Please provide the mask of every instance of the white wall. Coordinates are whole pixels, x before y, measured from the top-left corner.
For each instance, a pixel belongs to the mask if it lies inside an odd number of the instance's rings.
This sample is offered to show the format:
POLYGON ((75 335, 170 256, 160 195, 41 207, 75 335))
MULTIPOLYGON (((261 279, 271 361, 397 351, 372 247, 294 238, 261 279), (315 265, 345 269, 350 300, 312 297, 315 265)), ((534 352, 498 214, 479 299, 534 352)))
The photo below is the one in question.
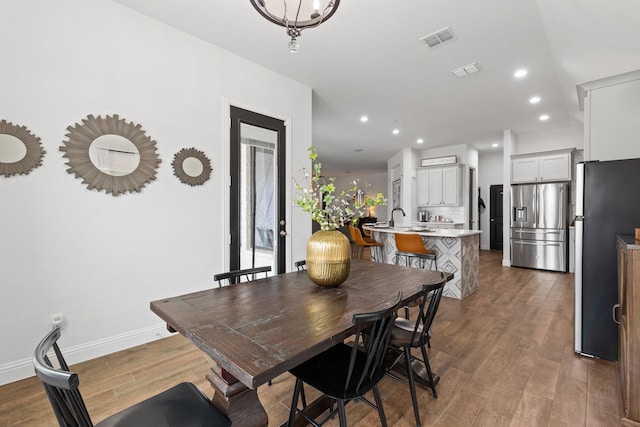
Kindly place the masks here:
MULTIPOLYGON (((387 193, 388 195, 387 218, 391 220, 391 212, 393 208, 393 195, 392 186, 394 181, 399 180, 401 181, 401 188, 406 186, 405 178, 403 176, 404 153, 402 150, 388 160, 388 174, 387 193)), ((406 207, 402 205, 402 197, 400 200, 400 206, 404 209, 410 209, 410 207, 406 207)))
POLYGON ((481 228, 483 232, 480 239, 481 243, 481 249, 486 250, 490 249, 490 237, 489 233, 490 227, 490 185, 503 185, 503 154, 501 150, 494 152, 481 152, 479 155, 479 176, 478 183, 481 189, 481 195, 487 207, 481 211, 480 220, 481 228))
MULTIPOLYGON (((23 0, 1 2, 0 50, 3 54, 0 78, 4 85, 0 102, 0 119, 26 126, 41 139, 46 152, 43 165, 26 176, 0 177, 0 277, 3 293, 0 302, 0 343, 0 384, 33 374, 29 358, 38 341, 49 328, 49 314, 63 312, 66 320, 62 343, 71 362, 96 356, 147 341, 165 333, 162 321, 149 310, 149 301, 213 286, 212 274, 225 270, 228 159, 226 116, 229 103, 288 120, 288 177, 308 162, 306 148, 311 145, 311 89, 107 0, 23 0), (65 138, 65 129, 88 115, 115 114, 140 125, 156 141, 161 163, 156 179, 139 193, 115 197, 87 189, 80 180, 67 173, 59 147, 65 138), (212 179, 201 187, 189 187, 179 182, 170 169, 173 154, 188 146, 203 150, 212 161, 212 179)), ((310 232, 310 220, 295 206, 289 216, 288 265, 303 252, 310 232)), ((287 191, 288 206, 292 206, 290 185, 287 191)))
POLYGON ((521 154, 536 153, 547 151, 562 149, 582 149, 584 144, 583 141, 583 128, 577 124, 573 126, 553 129, 546 131, 518 134, 517 141, 514 145, 513 150, 513 155, 521 154))

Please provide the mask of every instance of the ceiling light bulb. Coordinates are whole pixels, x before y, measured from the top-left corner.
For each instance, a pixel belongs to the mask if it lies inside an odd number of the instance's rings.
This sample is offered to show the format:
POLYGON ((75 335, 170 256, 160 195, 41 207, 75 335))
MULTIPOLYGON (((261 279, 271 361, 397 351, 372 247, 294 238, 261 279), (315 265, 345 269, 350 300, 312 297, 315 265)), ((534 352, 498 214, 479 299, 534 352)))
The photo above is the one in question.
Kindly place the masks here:
POLYGON ((536 104, 540 102, 541 100, 542 99, 538 96, 534 96, 530 98, 529 102, 532 104, 536 104))
POLYGON ((417 139, 417 143, 420 144, 422 144, 424 142, 422 138, 418 138, 420 139, 417 139))
POLYGON ((519 69, 514 73, 514 77, 518 78, 522 78, 527 75, 528 71, 525 69, 519 69))
POLYGON ((492 147, 494 147, 494 148, 499 146, 499 144, 498 143, 494 143, 493 142, 492 147))
POLYGON ((363 122, 363 123, 368 121, 368 117, 366 116, 361 116, 360 121, 363 122))
POLYGON ((292 53, 297 53, 299 49, 299 44, 296 38, 294 37, 292 37, 289 43, 289 51, 292 53))
POLYGON ((398 130, 400 129, 395 129, 391 132, 395 135, 398 135, 400 131, 398 130))
POLYGON ((540 122, 541 121, 547 121, 549 119, 549 115, 545 114, 544 114, 539 117, 540 122))

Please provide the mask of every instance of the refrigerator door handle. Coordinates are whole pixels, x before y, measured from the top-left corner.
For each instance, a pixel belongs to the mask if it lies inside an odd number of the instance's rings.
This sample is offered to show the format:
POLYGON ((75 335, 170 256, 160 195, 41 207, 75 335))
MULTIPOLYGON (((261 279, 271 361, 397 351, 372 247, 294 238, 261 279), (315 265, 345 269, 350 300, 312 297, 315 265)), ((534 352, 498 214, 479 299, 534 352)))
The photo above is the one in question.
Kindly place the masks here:
POLYGON ((582 345, 582 308, 583 262, 583 244, 584 222, 584 182, 585 170, 583 162, 576 165, 576 184, 575 229, 574 286, 574 350, 578 353, 582 353, 583 346, 582 345))
POLYGON ((539 188, 536 184, 534 191, 533 192, 533 224, 534 228, 537 227, 539 211, 538 197, 539 195, 539 188))
POLYGON ((521 245, 538 246, 560 246, 560 243, 564 243, 562 242, 538 241, 532 241, 522 240, 512 239, 514 243, 523 244, 521 245))
MULTIPOLYGON (((575 222, 575 246, 576 250, 575 254, 574 293, 574 316, 575 320, 574 335, 574 350, 578 353, 582 353, 582 285, 582 279, 583 267, 582 263, 583 239, 583 218, 577 218, 575 222)), ((579 192, 578 197, 582 196, 579 192)))
POLYGON ((617 316, 617 312, 618 313, 620 308, 620 304, 615 304, 612 309, 612 316, 613 320, 616 324, 620 325, 621 323, 619 320, 619 316, 617 316))
POLYGON ((576 165, 576 188, 575 213, 576 217, 582 218, 584 214, 584 175, 585 171, 583 162, 576 165))

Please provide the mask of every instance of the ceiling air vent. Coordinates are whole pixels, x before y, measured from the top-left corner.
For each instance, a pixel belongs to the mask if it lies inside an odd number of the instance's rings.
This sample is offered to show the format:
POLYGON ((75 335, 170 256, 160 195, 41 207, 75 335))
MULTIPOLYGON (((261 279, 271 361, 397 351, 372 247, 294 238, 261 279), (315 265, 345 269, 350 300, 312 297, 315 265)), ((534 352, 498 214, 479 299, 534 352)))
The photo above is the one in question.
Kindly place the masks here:
POLYGON ((473 74, 479 71, 479 67, 477 63, 472 63, 459 68, 452 70, 451 72, 458 77, 465 77, 470 74, 473 74))
POLYGON ((438 46, 447 42, 456 39, 455 35, 450 27, 445 27, 431 34, 424 36, 419 40, 422 40, 431 48, 438 46))

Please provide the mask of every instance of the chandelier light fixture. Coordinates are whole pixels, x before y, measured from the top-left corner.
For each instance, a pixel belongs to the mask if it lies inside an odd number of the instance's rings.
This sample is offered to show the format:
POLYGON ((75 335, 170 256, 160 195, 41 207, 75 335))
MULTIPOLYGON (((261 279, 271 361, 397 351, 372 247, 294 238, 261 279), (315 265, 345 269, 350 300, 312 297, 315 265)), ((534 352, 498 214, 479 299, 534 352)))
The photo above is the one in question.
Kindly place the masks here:
POLYGON ((331 17, 338 7, 340 0, 250 0, 251 3, 260 14, 268 20, 285 28, 287 33, 291 38, 289 45, 289 51, 293 53, 298 53, 299 45, 297 38, 300 36, 303 29, 316 27, 331 17))

